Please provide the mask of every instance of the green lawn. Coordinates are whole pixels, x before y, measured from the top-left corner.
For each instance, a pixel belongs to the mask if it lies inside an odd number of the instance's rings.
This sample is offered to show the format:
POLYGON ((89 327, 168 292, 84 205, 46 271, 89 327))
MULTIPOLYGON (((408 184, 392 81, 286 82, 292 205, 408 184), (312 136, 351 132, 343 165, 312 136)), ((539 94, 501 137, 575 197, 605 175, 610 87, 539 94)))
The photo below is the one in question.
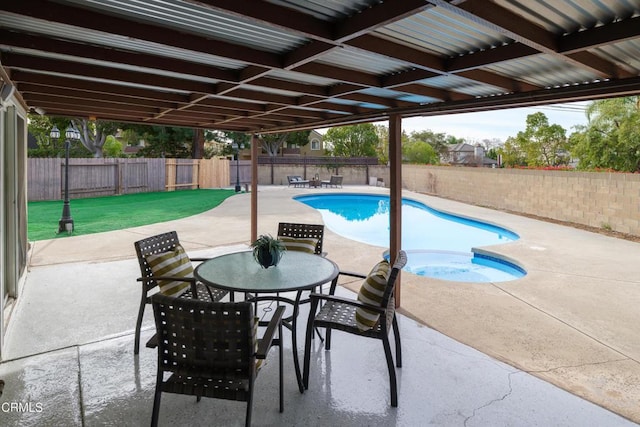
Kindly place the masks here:
MULTIPOLYGON (((72 235, 82 235, 121 229, 177 219, 197 214, 216 207, 225 199, 235 194, 234 190, 201 189, 169 192, 144 193, 71 200, 70 204, 72 217, 74 221, 75 230, 72 235)), ((61 216, 63 201, 37 201, 28 203, 28 238, 32 241, 70 236, 65 232, 56 235, 58 228, 58 222, 61 216)))

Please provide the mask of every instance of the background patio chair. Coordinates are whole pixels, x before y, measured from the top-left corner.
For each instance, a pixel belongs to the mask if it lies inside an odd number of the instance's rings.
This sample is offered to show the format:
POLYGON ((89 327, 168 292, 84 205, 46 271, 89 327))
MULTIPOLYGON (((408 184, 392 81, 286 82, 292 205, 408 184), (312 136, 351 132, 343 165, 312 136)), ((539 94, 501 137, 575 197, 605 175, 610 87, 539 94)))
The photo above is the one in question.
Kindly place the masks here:
POLYGON ((331 329, 337 329, 352 334, 381 340, 386 358, 390 381, 391 406, 397 407, 397 388, 396 375, 389 340, 389 332, 392 325, 394 330, 396 357, 396 366, 401 368, 401 346, 399 330, 396 317, 394 294, 395 282, 399 272, 406 263, 407 259, 405 251, 400 251, 390 273, 388 264, 382 263, 377 264, 368 276, 347 272, 340 272, 341 275, 363 278, 366 282, 378 280, 377 289, 383 291, 378 304, 361 302, 370 300, 366 290, 361 289, 358 300, 334 296, 337 280, 332 285, 329 295, 318 294, 314 293, 310 294, 311 305, 306 334, 303 379, 304 385, 308 390, 310 364, 311 342, 314 328, 326 327, 325 349, 330 351, 331 341, 331 329), (366 321, 370 322, 368 327, 362 324, 362 318, 356 316, 356 309, 359 309, 358 316, 365 310, 366 321), (380 278, 388 276, 386 283, 380 283, 380 278), (371 315, 378 315, 377 320, 372 320, 371 315), (318 313, 316 314, 320 302, 323 302, 318 313))
POLYGON ((320 224, 310 224, 298 223, 280 222, 278 228, 277 237, 283 241, 288 250, 299 250, 314 253, 318 255, 327 255, 322 252, 323 247, 324 229, 324 225, 320 224), (312 242, 315 242, 315 246, 311 248, 312 242))
POLYGON ((305 180, 300 176, 287 176, 288 182, 288 186, 289 186, 293 185, 295 189, 295 187, 304 187, 304 186, 309 184, 309 180, 305 180))
POLYGON ((336 188, 339 186, 341 189, 342 187, 343 176, 338 175, 334 175, 330 177, 330 180, 325 180, 320 183, 325 187, 329 187, 336 188))
MULTIPOLYGON (((158 422, 161 397, 162 392, 197 396, 198 403, 202 396, 206 397, 247 402, 245 425, 250 427, 255 378, 272 345, 277 345, 279 349, 279 411, 283 411, 283 392, 282 328, 281 321, 284 307, 277 307, 262 338, 257 340, 258 321, 254 316, 252 303, 246 302, 212 302, 170 297, 162 294, 156 294, 151 297, 158 338, 158 352, 157 375, 151 426, 156 426, 158 422), (165 372, 171 375, 164 380, 165 372)), ((214 418, 208 424, 215 424, 214 418)))
MULTIPOLYGON (((284 242, 288 250, 297 250, 323 256, 328 255, 323 250, 324 228, 324 224, 314 224, 279 222, 277 237, 284 242)), ((299 304, 305 304, 311 301, 307 298, 302 298, 299 304)), ((285 323, 288 327, 292 319, 286 317, 285 323)), ((322 293, 322 284, 318 288, 319 293, 322 293)), ((324 339, 317 330, 319 338, 324 339)))
MULTIPOLYGON (((150 304, 150 292, 158 286, 158 280, 165 279, 177 281, 183 281, 190 284, 190 288, 179 297, 185 298, 194 298, 209 301, 218 301, 228 294, 228 292, 209 288, 203 284, 198 282, 192 277, 162 277, 154 276, 152 269, 147 260, 148 255, 159 254, 174 251, 179 243, 178 237, 175 231, 168 232, 156 235, 134 242, 140 269, 141 277, 136 280, 142 283, 142 288, 141 297, 135 332, 134 354, 139 354, 140 331, 143 319, 146 304, 150 304)), ((147 343, 147 347, 151 348, 155 347, 155 336, 147 343)), ((191 258, 190 261, 204 261, 204 258, 191 258)))

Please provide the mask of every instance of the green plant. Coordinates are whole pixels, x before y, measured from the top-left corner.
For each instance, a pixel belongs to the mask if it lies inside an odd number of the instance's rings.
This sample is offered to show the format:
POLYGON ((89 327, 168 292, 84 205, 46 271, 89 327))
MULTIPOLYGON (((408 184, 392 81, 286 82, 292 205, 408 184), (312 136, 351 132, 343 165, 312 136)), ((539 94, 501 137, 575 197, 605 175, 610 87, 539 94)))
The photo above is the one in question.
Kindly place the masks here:
POLYGON ((602 223, 602 225, 601 225, 604 230, 608 231, 612 231, 612 226, 608 223, 602 223))
POLYGON ((264 268, 277 265, 281 258, 282 254, 286 249, 285 245, 279 240, 269 235, 260 235, 251 245, 253 252, 254 259, 264 268))

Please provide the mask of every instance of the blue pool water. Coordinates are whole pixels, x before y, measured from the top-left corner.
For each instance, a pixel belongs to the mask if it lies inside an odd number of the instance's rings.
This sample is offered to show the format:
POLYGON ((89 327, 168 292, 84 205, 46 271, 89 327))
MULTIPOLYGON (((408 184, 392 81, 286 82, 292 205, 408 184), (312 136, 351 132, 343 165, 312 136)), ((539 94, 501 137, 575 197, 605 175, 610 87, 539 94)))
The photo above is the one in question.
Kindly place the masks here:
MULTIPOLYGON (((448 280, 476 282, 494 282, 512 280, 523 276, 527 273, 521 268, 505 260, 472 252, 472 248, 510 242, 520 238, 517 234, 498 226, 437 211, 420 202, 408 199, 402 199, 402 247, 408 252, 408 263, 405 269, 416 274, 448 280)), ((390 205, 389 196, 354 194, 332 194, 322 195, 301 196, 294 198, 320 211, 326 226, 334 232, 350 239, 377 246, 388 247, 389 239, 389 213, 390 205)))

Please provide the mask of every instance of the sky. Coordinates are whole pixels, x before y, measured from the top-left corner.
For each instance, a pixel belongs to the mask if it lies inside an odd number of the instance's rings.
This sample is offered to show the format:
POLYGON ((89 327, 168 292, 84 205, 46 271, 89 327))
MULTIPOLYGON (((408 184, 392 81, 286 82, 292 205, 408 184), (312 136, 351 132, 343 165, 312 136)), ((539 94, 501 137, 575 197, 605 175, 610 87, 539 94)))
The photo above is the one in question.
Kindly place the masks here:
MULTIPOLYGON (((568 137, 574 130, 572 126, 588 124, 584 109, 590 102, 579 102, 573 103, 557 104, 535 107, 505 109, 486 112, 453 114, 430 117, 418 117, 402 119, 402 129, 408 133, 415 131, 430 130, 436 133, 445 133, 459 138, 463 138, 468 142, 479 142, 485 139, 499 139, 504 142, 508 137, 517 135, 517 133, 526 129, 526 119, 528 115, 538 112, 545 113, 550 125, 557 124, 565 128, 568 137)), ((384 122, 380 124, 389 124, 384 122)))

